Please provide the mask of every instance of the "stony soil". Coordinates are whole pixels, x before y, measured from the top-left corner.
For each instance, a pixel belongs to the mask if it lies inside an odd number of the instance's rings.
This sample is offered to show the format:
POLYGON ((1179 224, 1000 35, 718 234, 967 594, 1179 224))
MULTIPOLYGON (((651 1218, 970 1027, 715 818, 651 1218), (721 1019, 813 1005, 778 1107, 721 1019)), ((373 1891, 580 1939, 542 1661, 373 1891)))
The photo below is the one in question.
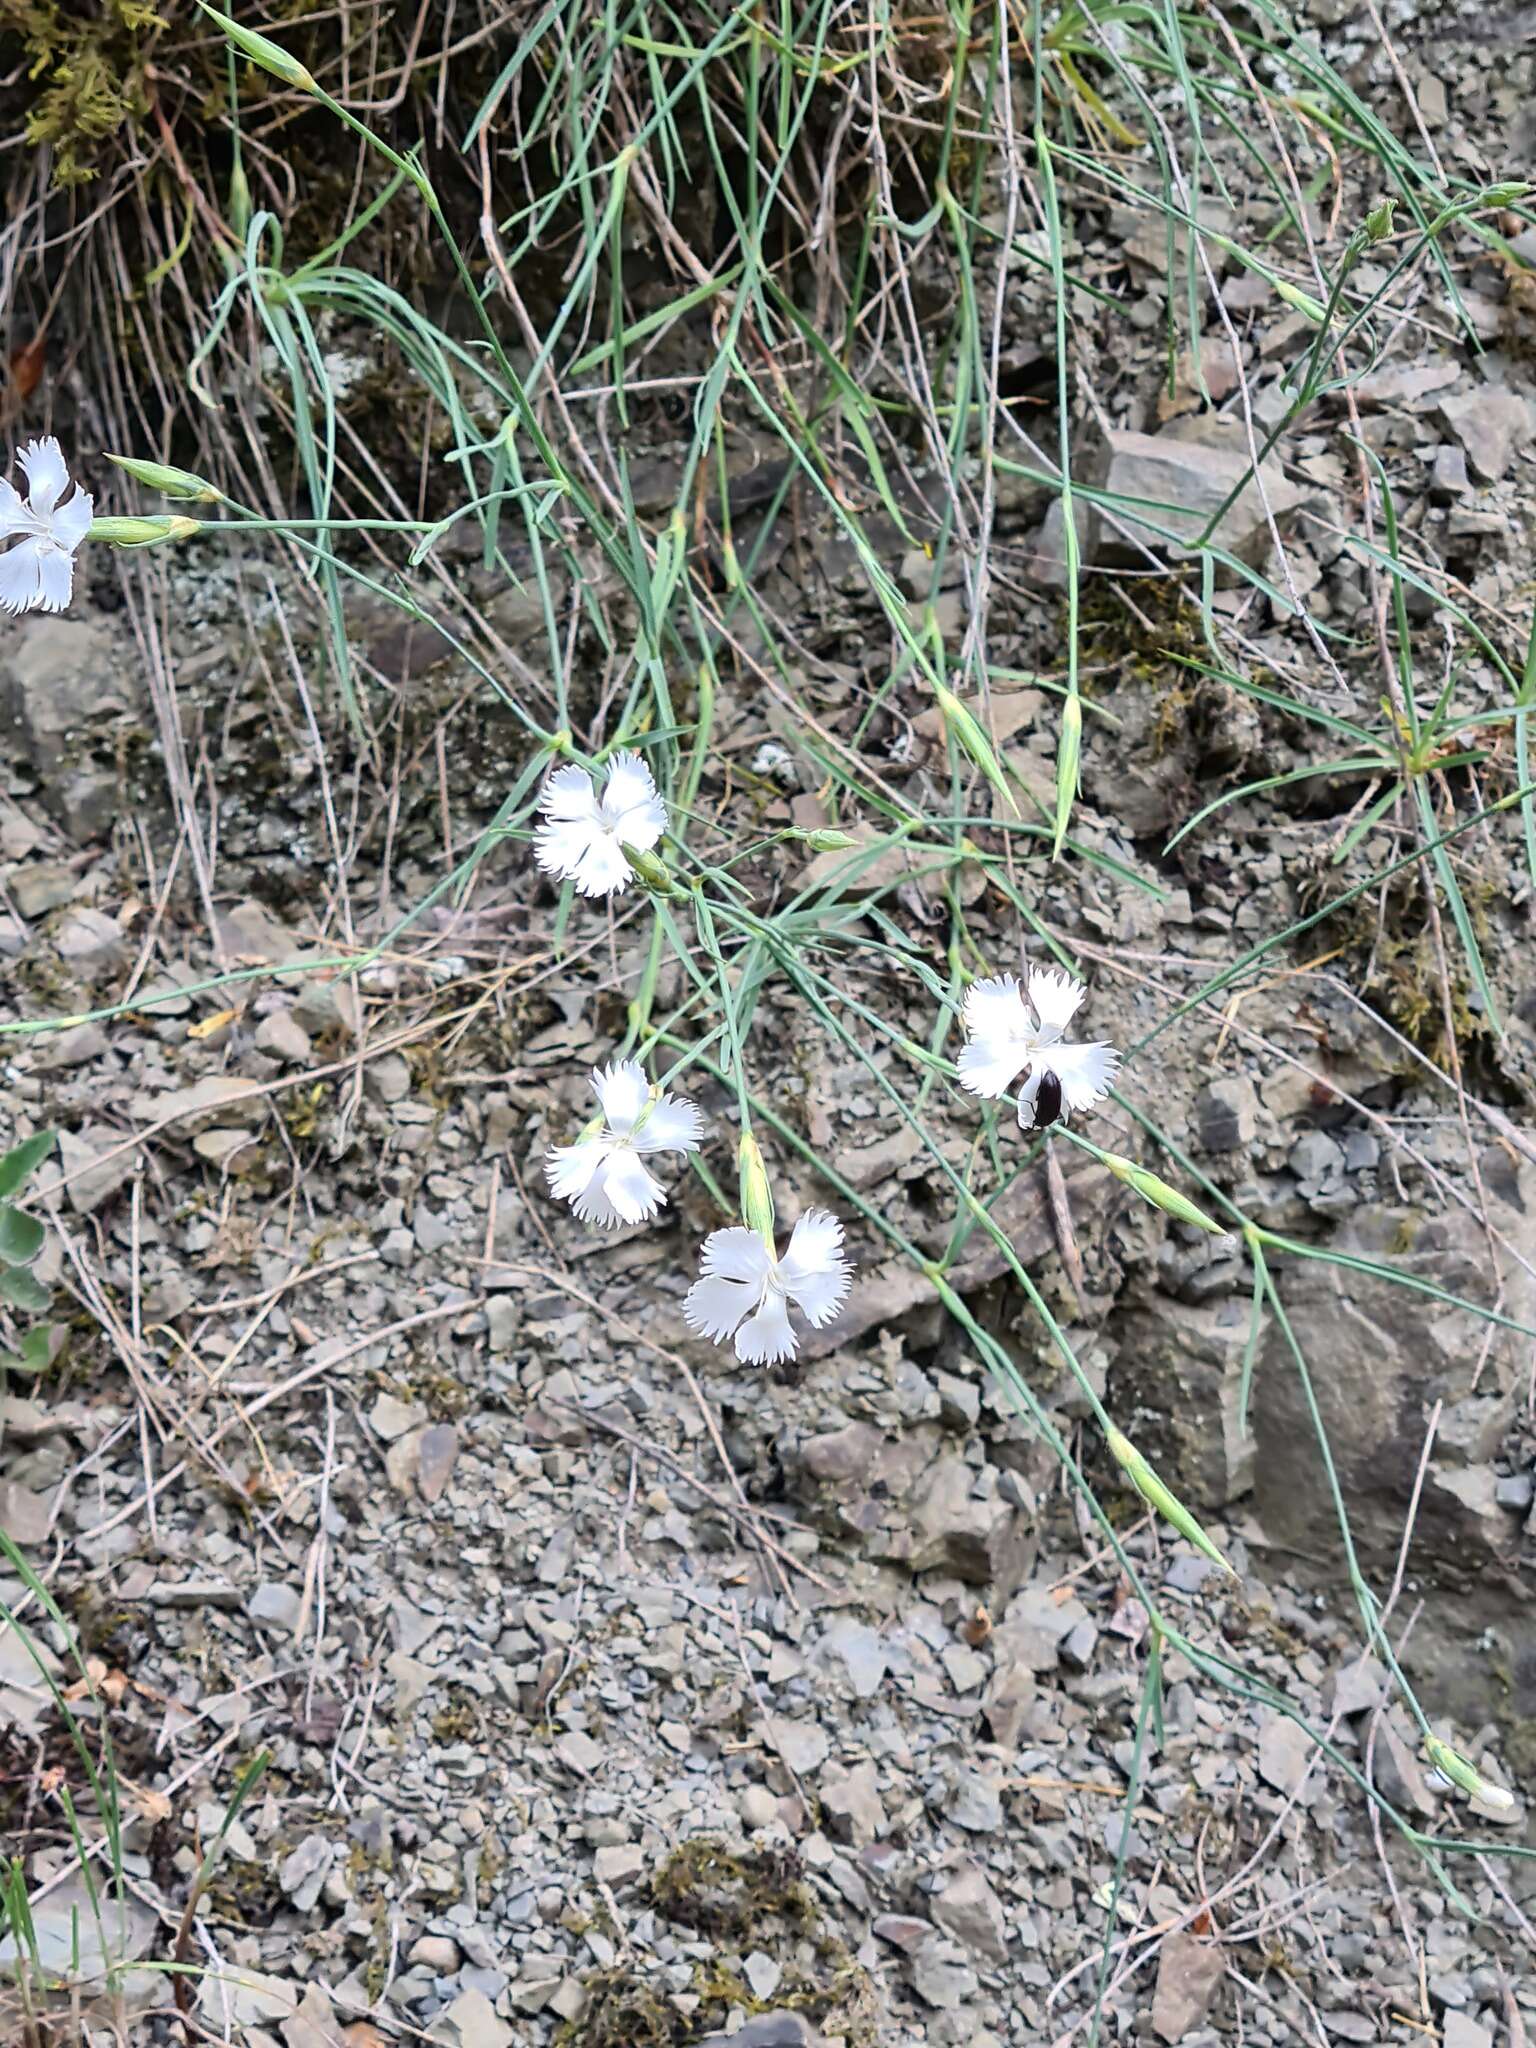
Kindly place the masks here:
MULTIPOLYGON (((1029 2044, 1087 2040, 1111 1906, 1106 2025, 1120 2038, 1201 2044, 1409 2040, 1519 2048, 1536 2013, 1536 1864, 1448 1855, 1455 1898, 1360 1788, 1363 1778, 1428 1836, 1530 1845, 1536 1754, 1530 1342, 1339 1268, 1289 1261, 1282 1274, 1361 1553, 1419 1696, 1517 1806, 1474 1812, 1427 1776, 1414 1727, 1362 1642, 1328 1491, 1282 1331, 1261 1330, 1250 1432, 1237 1413, 1251 1311, 1240 1247, 1170 1225, 1067 1150, 1019 1177, 999 1213, 1118 1417, 1204 1517, 1236 1570, 1232 1584, 1147 1517, 1103 1464, 1038 1323, 981 1245, 961 1256, 956 1283, 1082 1451, 1140 1567, 1198 1645, 1243 1667, 1246 1692, 1219 1692, 1173 1654, 1161 1727, 1137 1732, 1148 1617, 1034 1436, 977 1367, 918 1275, 865 1242, 849 1312, 788 1371, 752 1372, 689 1339, 678 1312, 696 1239, 720 1219, 701 1181, 683 1183, 659 1227, 591 1239, 542 1190, 541 1154, 585 1117, 585 1074, 619 1036, 649 930, 633 896, 555 932, 555 899, 511 842, 360 977, 332 964, 387 931, 473 843, 526 754, 512 720, 373 610, 354 621, 387 711, 371 760, 327 710, 324 754, 285 670, 265 568, 177 567, 173 664, 155 682, 106 564, 76 615, 8 626, 0 650, 0 1002, 6 1022, 132 1001, 129 1014, 5 1045, 6 1123, 59 1131, 45 1272, 67 1304, 68 1342, 48 1379, 0 1394, 0 1524, 53 1589, 68 1634, 12 1573, 0 1577, 90 1733, 111 1733, 132 1895, 119 1952, 198 1965, 194 2017, 207 2037, 291 2048, 427 2039, 451 2048, 1029 2044), (270 1754, 188 1923, 185 1902, 248 1759, 270 1754), (1332 1745, 1322 1756, 1276 1694, 1332 1745)), ((1323 920, 1243 987, 1166 1028, 1188 991, 1403 850, 1390 817, 1332 867, 1360 790, 1323 779, 1239 802, 1167 854, 1169 833, 1223 790, 1328 758, 1320 730, 1198 675, 1199 616, 1168 571, 1089 592, 1089 724, 1077 840, 1123 868, 1029 866, 1031 902, 1091 972, 1093 1031, 1130 1048, 1124 1092, 1261 1225, 1379 1259, 1536 1323, 1536 1006, 1517 820, 1482 826, 1457 848, 1505 1028, 1495 1033, 1454 959, 1450 991, 1465 1087, 1451 1088, 1436 958, 1414 878, 1323 920)), ((1478 353, 1440 315, 1404 324, 1354 398, 1360 435, 1390 467, 1413 545, 1502 644, 1528 610, 1536 392, 1522 292, 1491 262, 1463 282, 1478 353)), ((1243 458, 1226 328, 1208 332, 1207 391, 1158 392, 1156 246, 1109 213, 1084 273, 1134 283, 1149 309, 1145 361, 1103 364, 1100 466, 1111 488, 1213 510, 1243 458)), ((946 1187, 870 1083, 771 994, 753 1033, 757 1085, 929 1257, 951 1236, 946 1187)), ((891 665, 857 561, 808 503, 764 555, 762 601, 799 623, 815 717, 847 734, 891 665)), ((1285 436, 1266 475, 1290 594, 1319 622, 1369 637, 1337 399, 1285 436)), ((36 1886, 71 1864, 55 1790, 79 1765, 15 1630, 0 1635, 0 1829, 36 1886)), ((1518 43, 1487 101, 1484 51, 1425 18, 1393 29, 1440 149, 1506 171, 1528 117, 1531 52, 1518 43)), ((1024 677, 1052 672, 1060 533, 1031 491, 1001 494, 993 569, 992 660, 1024 677)), ((791 706, 746 678, 718 720, 755 829, 819 822, 818 774, 791 706)), ((1339 709, 1289 606, 1232 588, 1225 622, 1310 705, 1339 709)), ((949 787, 935 716, 896 697, 871 728, 872 759, 936 811, 949 787)), ((1283 307, 1234 270, 1223 290, 1264 420, 1298 336, 1283 307)), ((993 729, 1026 786, 1050 789, 1058 700, 1022 680, 994 692, 993 729)), ((978 871, 966 904, 999 967, 1020 958, 1018 918, 978 871)), ((180 2039, 165 1971, 130 1977, 132 2041, 180 2039)), ((1386 103, 1394 79, 1367 17, 1334 28, 1360 88, 1386 103)), ((460 563, 462 585, 535 660, 535 615, 460 563)), ((855 959, 849 982, 924 1039, 932 1012, 855 959)), ((83 1891, 64 1876, 36 1908, 45 1941, 67 1956, 83 1891)), ((1272 560, 1265 501, 1253 490, 1227 516, 1233 552, 1272 560)), ((774 1160, 787 1214, 825 1195, 788 1149, 774 1160)), ((893 870, 894 903, 920 938, 934 894, 893 870)), ((1084 543, 1106 569, 1147 562, 1106 524, 1084 543)), ((889 565, 916 594, 922 567, 893 530, 889 565)), ((958 640, 967 602, 957 572, 937 611, 958 640)), ((1133 1119, 1115 1108, 1093 1134, 1136 1151, 1133 1119)), ((743 452, 738 547, 762 491, 743 452)), ((976 1131, 956 1113, 942 1127, 962 1167, 976 1131)), ((1496 679, 1470 662, 1467 701, 1497 703, 1496 679)), ((1351 712, 1379 687, 1367 647, 1351 712)), ((731 1104, 700 1087, 718 1136, 731 1104)), ((79 2024, 111 2039, 105 2000, 79 2024)), ((1483 799, 1514 785, 1496 756, 1483 799)))

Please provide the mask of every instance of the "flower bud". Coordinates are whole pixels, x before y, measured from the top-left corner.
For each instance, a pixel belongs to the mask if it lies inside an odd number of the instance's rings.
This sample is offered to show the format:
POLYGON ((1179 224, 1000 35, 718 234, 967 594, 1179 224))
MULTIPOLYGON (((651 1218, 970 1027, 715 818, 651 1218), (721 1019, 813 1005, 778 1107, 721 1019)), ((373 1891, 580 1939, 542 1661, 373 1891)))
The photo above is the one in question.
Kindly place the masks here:
POLYGON ((817 854, 853 849, 865 844, 854 836, 833 828, 790 828, 785 835, 802 842, 817 854))
POLYGON ((643 886, 662 896, 675 896, 680 894, 666 865, 654 853, 638 850, 624 843, 622 850, 633 873, 643 886))
POLYGON ((1082 725, 1081 699, 1074 689, 1067 697, 1063 705, 1057 752, 1056 812, 1052 855, 1059 855, 1078 789, 1082 725))
POLYGON ((1154 1173, 1119 1155, 1105 1153, 1101 1161, 1116 1178, 1132 1188, 1148 1202, 1178 1219, 1217 1235, 1224 1234, 1224 1226, 1213 1220, 1193 1202, 1154 1173))
POLYGON ((312 94, 319 93, 317 84, 308 69, 275 42, 255 31, 241 25, 203 0, 198 0, 204 12, 221 27, 225 34, 248 59, 285 84, 312 94))
POLYGON ((89 540, 102 541, 121 547, 146 547, 187 538, 199 532, 206 523, 183 515, 155 515, 147 517, 124 517, 110 516, 93 519, 87 534, 89 540))
POLYGON ((230 173, 228 208, 230 224, 243 242, 253 211, 249 185, 241 158, 237 157, 230 173))
POLYGON ((761 1152, 750 1129, 742 1132, 738 1147, 740 1212, 747 1227, 756 1232, 772 1250, 774 1246, 775 1215, 771 1189, 761 1152))
POLYGON ((1138 1493, 1160 1514, 1204 1555, 1232 1576, 1237 1577, 1231 1566, 1197 1521, 1160 1479, 1139 1451, 1112 1425, 1106 1425, 1106 1440, 1110 1451, 1138 1493))
POLYGON ((224 494, 209 482, 181 469, 157 463, 109 453, 107 459, 145 487, 175 499, 214 503, 222 501, 224 494))
POLYGON ((1364 232, 1369 242, 1376 243, 1385 239, 1392 233, 1394 201, 1391 197, 1386 197, 1367 215, 1364 224, 1364 232))
POLYGON ((1441 1776, 1489 1808, 1503 1812, 1513 1808, 1516 1800, 1511 1792, 1484 1779, 1472 1764, 1450 1745, 1437 1737, 1430 1735, 1425 1737, 1424 1745, 1427 1756, 1441 1776))
POLYGON ((1514 180, 1487 187, 1479 196, 1483 204, 1500 207, 1511 206, 1528 196, 1532 188, 1528 181, 1514 180))
POLYGON ((1312 324, 1320 327, 1324 325, 1327 317, 1325 308, 1303 290, 1271 274, 1269 281, 1280 298, 1302 314, 1312 324))
POLYGON ((989 738, 968 707, 941 682, 936 682, 934 687, 939 708, 947 729, 960 747, 968 754, 1017 816, 1018 808, 989 738))

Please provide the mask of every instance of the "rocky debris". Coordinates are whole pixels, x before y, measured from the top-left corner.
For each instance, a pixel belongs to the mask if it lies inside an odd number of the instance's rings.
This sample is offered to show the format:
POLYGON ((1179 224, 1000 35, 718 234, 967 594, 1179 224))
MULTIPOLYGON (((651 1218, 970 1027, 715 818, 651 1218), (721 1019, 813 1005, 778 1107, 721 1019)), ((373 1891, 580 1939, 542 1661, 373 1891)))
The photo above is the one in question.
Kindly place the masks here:
POLYGON ((1252 1080, 1246 1075, 1218 1076, 1203 1088, 1195 1099, 1194 1114, 1199 1141, 1207 1151, 1226 1152, 1248 1147, 1253 1143, 1257 1131, 1258 1099, 1252 1080))
POLYGON ((1396 1713, 1389 1713, 1374 1726, 1373 1755, 1376 1782, 1384 1794, 1401 1812, 1429 1817, 1438 1811, 1438 1803, 1412 1741, 1396 1713))
POLYGON ((1205 1509, 1220 1509, 1248 1494, 1258 1475, 1259 1444, 1252 1422, 1243 1425, 1241 1400, 1251 1325, 1251 1309, 1242 1268, 1235 1262, 1209 1267, 1215 1242, 1202 1233, 1197 1271, 1210 1274, 1212 1299, 1192 1302, 1188 1285, 1178 1285, 1179 1300, 1144 1292, 1136 1309, 1122 1316, 1118 1328, 1116 1387, 1128 1398, 1141 1398, 1143 1388, 1156 1400, 1159 1419, 1146 1430, 1144 1449, 1182 1498, 1205 1509))
POLYGON ((141 1090, 129 1099, 129 1110, 138 1123, 150 1125, 175 1125, 177 1135, 187 1136, 212 1126, 220 1119, 227 1123, 251 1121, 262 1113, 263 1093, 255 1080, 236 1074, 210 1074, 183 1088, 160 1091, 141 1090))
POLYGON ((823 2048, 823 2038, 802 2013, 792 2010, 761 2012, 748 2017, 740 2027, 729 2033, 713 2033, 700 2039, 696 2048, 823 2048))
POLYGON ((0 733, 6 734, 8 759, 23 762, 36 774, 42 799, 73 841, 82 845, 106 834, 121 808, 121 779, 115 758, 117 740, 144 714, 141 665, 136 648, 122 641, 102 619, 32 614, 9 628, 0 662, 0 733))
POLYGON ((1494 386, 1444 399, 1439 406, 1442 417, 1464 452, 1473 474, 1483 482, 1498 482, 1506 473, 1517 452, 1524 447, 1536 425, 1528 399, 1513 391, 1494 386))
POLYGON ((77 905, 65 912, 53 934, 53 945, 58 956, 67 971, 89 985, 115 973, 123 962, 123 934, 117 922, 103 912, 88 905, 77 905))
POLYGON ((1006 1600, 1024 1577, 1036 1545, 1017 1507, 996 1490, 996 1475, 984 1467, 979 1474, 960 1456, 945 1456, 937 1459, 923 1480, 911 1508, 913 1530, 910 1563, 914 1571, 941 1569, 968 1584, 993 1587, 995 1599, 1006 1600))
MULTIPOLYGON (((1284 1271, 1282 1289, 1291 1326, 1305 1358, 1327 1361, 1312 1383, 1356 1536, 1366 1551, 1395 1556, 1424 1443, 1425 1415, 1437 1396, 1446 1404, 1432 1471, 1415 1528, 1415 1556, 1483 1558, 1503 1548, 1514 1532, 1496 1501, 1496 1480, 1481 1466, 1505 1429, 1513 1405, 1513 1373, 1494 1363, 1473 1391, 1479 1353, 1466 1339, 1466 1318, 1399 1287, 1320 1261, 1294 1261, 1284 1271)), ((1254 1379, 1255 1487, 1265 1531, 1278 1541, 1299 1543, 1333 1511, 1296 1367, 1281 1332, 1271 1327, 1263 1342, 1254 1379)), ((1355 1203, 1339 1228, 1338 1247, 1374 1259, 1399 1257, 1406 1238, 1409 1271, 1452 1292, 1475 1298, 1487 1245, 1474 1219, 1459 1212, 1434 1220, 1355 1203)), ((1510 1285, 1523 1300, 1523 1280, 1517 1272, 1510 1285)))
POLYGON ((290 1586, 271 1582, 258 1585, 251 1596, 247 1609, 252 1620, 290 1637, 295 1633, 303 1608, 302 1596, 290 1586))
POLYGON ((819 1785, 819 1794, 830 1833, 836 1838, 862 1847, 884 1834, 889 1826, 888 1815, 880 1796, 878 1771, 872 1762, 863 1762, 846 1769, 824 1772, 819 1785))
POLYGON ((302 983, 291 1013, 293 1020, 309 1038, 350 1039, 357 1033, 360 1013, 356 990, 351 982, 335 977, 326 977, 302 983))
POLYGON ((1177 1929, 1169 1935, 1160 1948, 1151 2022, 1160 2040, 1170 2044, 1181 2042, 1204 2024, 1227 1967, 1220 1944, 1177 1929))
POLYGON ((1008 1938, 1003 1905, 980 1867, 973 1863, 962 1866, 934 1897, 932 1912, 935 1924, 967 1948, 1000 1965, 1008 1959, 1008 1938))
POLYGON ((1243 561, 1260 563, 1272 547, 1270 520, 1286 523, 1303 498, 1274 458, 1267 458, 1254 479, 1249 446, 1238 425, 1204 415, 1172 422, 1154 434, 1114 430, 1107 437, 1101 487, 1107 502, 1099 514, 1094 553, 1102 559, 1130 554, 1145 560, 1145 551, 1176 561, 1186 558, 1189 543, 1203 536, 1214 520, 1213 543, 1243 561))
POLYGON ((100 1910, 100 1898, 82 1876, 67 1877, 32 1907, 25 1949, 10 1926, 0 1935, 0 1971, 11 1976, 23 1954, 34 1956, 43 1975, 75 1984, 88 1999, 104 1990, 120 1974, 126 1979, 134 1974, 130 1967, 148 1954, 157 1933, 155 1915, 134 1897, 110 1901, 110 1910, 100 1910))
POLYGON ((98 1124, 86 1123, 77 1130, 61 1130, 57 1140, 59 1165, 70 1207, 78 1215, 88 1215, 103 1206, 134 1176, 135 1162, 132 1148, 125 1144, 122 1133, 98 1124))
POLYGON ((1264 1725, 1260 1733, 1258 1756, 1259 1773, 1266 1783, 1288 1797, 1295 1795, 1303 1801, 1314 1795, 1318 1781, 1314 1769, 1318 1754, 1317 1747, 1305 1729, 1290 1717, 1274 1714, 1264 1725))
POLYGON ((80 876, 73 866, 57 863, 38 863, 13 870, 7 878, 6 888, 23 920, 34 921, 73 901, 80 888, 80 876))
MULTIPOLYGON (((269 699, 239 679, 182 709, 220 741, 215 930, 149 819, 153 872, 127 831, 97 858, 60 856, 57 793, 19 753, 0 805, 4 1022, 79 1008, 94 946, 109 995, 149 948, 131 1014, 6 1046, 7 1099, 27 1128, 58 1127, 69 1196, 68 1360, 18 1403, 0 1396, 6 1514, 46 1538, 45 1561, 125 1765, 131 1893, 165 1941, 250 1757, 273 1760, 231 1827, 198 1918, 227 1967, 198 1994, 206 2033, 286 2048, 737 2043, 737 2048, 992 2048, 1084 2037, 1111 1892, 1137 1968, 1112 1979, 1104 2038, 1285 2044, 1299 2032, 1372 2041, 1395 2012, 1470 2048, 1532 2025, 1524 1867, 1456 1861, 1476 1922, 1452 1914, 1406 1843, 1391 1846, 1403 1912, 1385 1900, 1361 1791, 1290 1719, 1218 1687, 1194 1658, 1239 1664, 1432 1832, 1518 1840, 1527 1809, 1485 1814, 1428 1779, 1416 1729, 1363 1649, 1293 1358, 1253 1296, 1242 1245, 1158 1218, 1056 1138, 1066 1197, 1002 1118, 1008 1178, 991 1211, 1108 1402, 1234 1560, 1235 1582, 1146 1521, 989 1236, 954 1237, 954 1190, 869 1071, 761 990, 753 1084, 956 1288, 1094 1477, 1129 1569, 1068 1491, 1038 1430, 981 1371, 914 1262, 885 1256, 863 1220, 850 1313, 770 1374, 684 1339, 675 1307, 714 1199, 683 1175, 654 1231, 580 1238, 527 1181, 645 970, 635 901, 550 960, 552 905, 500 847, 478 877, 354 978, 320 965, 342 883, 364 946, 441 877, 443 832, 470 844, 528 761, 525 735, 454 726, 449 816, 406 782, 399 811, 349 747, 360 851, 336 877, 310 748, 271 744, 269 699), (1151 1603, 1180 1631, 1128 1816, 1151 1603), (223 965, 301 957, 301 975, 193 998, 174 991, 223 965), (1245 1866, 1311 1762, 1304 1793, 1252 1871, 1245 1866)), ((1453 1101, 1428 1071, 1438 1010, 1414 903, 1374 894, 1163 1030, 1186 995, 1400 851, 1396 826, 1325 774, 1242 797, 1165 855, 1166 838, 1213 796, 1321 765, 1335 735, 1208 675, 1213 635, 1248 677, 1327 715, 1361 713, 1284 605, 1253 584, 1200 590, 1187 545, 1249 459, 1242 412, 1275 422, 1312 332, 1251 272, 1219 279, 1235 328, 1194 336, 1166 391, 1163 221, 1142 210, 1131 254, 1086 227, 1067 260, 1114 301, 1115 356, 1096 355, 1090 293, 1074 334, 1074 406, 1109 423, 1104 469, 1178 498, 1151 562, 1080 498, 1085 546, 1119 575, 1083 579, 1085 766, 1068 860, 1013 846, 1031 912, 1094 966, 1093 1029, 1137 1049, 1093 1139, 1129 1146, 1140 1111, 1251 1218, 1303 1245, 1382 1258, 1530 1323, 1530 1278, 1514 1257, 1497 1293, 1453 1101)), ((1388 1583, 1432 1406, 1443 1403, 1397 1626, 1437 1726, 1523 1795, 1536 1690, 1521 1632, 1532 1551, 1524 1351, 1444 1304, 1276 1251, 1271 1268, 1304 1342, 1372 1584, 1388 1583)), ((971 618, 974 562, 891 535, 900 586, 960 683, 970 631, 993 683, 985 703, 1021 804, 1054 802, 1061 624, 1057 605, 1020 594, 1042 487, 1010 476, 1013 424, 1050 432, 1048 329, 1018 264, 1008 371, 1045 379, 1005 415, 987 617, 971 618)), ((1518 619, 1529 465, 1510 409, 1451 420, 1463 350, 1373 368, 1361 424, 1390 477, 1418 578, 1448 577, 1482 622, 1518 619)), ((757 597, 797 621, 816 721, 930 813, 951 767, 928 687, 894 664, 866 571, 805 490, 794 548, 756 558, 757 597)), ((1506 1027, 1475 1038, 1468 1095, 1510 1125, 1479 1164, 1495 1230, 1531 1258, 1519 1109, 1536 1069, 1516 817, 1496 813, 1457 850, 1506 1027)), ((1286 434, 1268 471, 1288 569, 1352 686, 1374 595, 1359 545, 1358 454, 1336 441, 1332 392, 1286 434)), ((747 643, 746 680, 723 664, 716 721, 749 783, 754 832, 826 824, 826 748, 766 694, 747 643)), ((893 943, 1016 966, 1022 933, 992 853, 942 878, 910 847, 883 853, 893 943)), ((0 1636, 0 1777, 40 1791, 18 1848, 35 1889, 60 1878, 51 1697, 12 1629, 0 1636)), ((478 702, 399 637, 363 636, 414 687, 401 711, 407 743, 478 702)), ((979 1115, 937 1085, 920 1099, 947 1164, 980 1175, 979 1115)), ((570 654, 581 716, 604 699, 583 636, 626 647, 597 584, 570 654)), ((1223 543, 1267 566, 1272 538, 1251 482, 1222 519, 1223 543)), ((892 982, 871 997, 916 1044, 933 1033, 934 993, 892 982)), ((827 1197, 790 1146, 772 1148, 785 1207, 827 1197)), ((1458 714, 1500 704, 1482 665, 1452 658, 1458 714)), ((68 1631, 51 1622, 40 1644, 54 1682, 76 1686, 68 1631)), ((492 600, 519 635, 543 608, 523 591, 492 600)), ((871 1056, 913 1102, 921 1086, 880 1038, 871 1056)), ((1443 310, 1420 306, 1392 346, 1415 351, 1443 310)), ((1398 92, 1369 36, 1360 90, 1398 92)), ((1488 348, 1485 373, 1518 381, 1523 357, 1488 348)), ((1431 642, 1434 607, 1416 586, 1404 599, 1431 642)))
POLYGON ((256 1049, 285 1065, 304 1065, 311 1059, 310 1039, 291 1009, 281 1008, 272 1011, 257 1024, 254 1035, 256 1049))
POLYGON ((1452 503, 1466 493, 1469 487, 1466 453, 1462 447, 1447 443, 1439 446, 1435 451, 1429 479, 1431 499, 1443 504, 1452 503))

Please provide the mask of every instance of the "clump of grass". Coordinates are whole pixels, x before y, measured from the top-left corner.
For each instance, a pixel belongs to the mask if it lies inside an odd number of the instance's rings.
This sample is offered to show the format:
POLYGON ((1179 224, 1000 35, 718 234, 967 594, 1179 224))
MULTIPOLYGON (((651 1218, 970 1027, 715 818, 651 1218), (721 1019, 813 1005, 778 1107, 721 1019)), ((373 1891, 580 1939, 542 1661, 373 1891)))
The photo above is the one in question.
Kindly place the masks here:
POLYGON ((65 189, 95 180, 107 143, 136 131, 149 113, 153 95, 149 77, 153 55, 167 25, 164 16, 144 0, 109 0, 86 16, 53 0, 5 0, 0 9, 0 47, 19 42, 25 55, 30 92, 26 115, 26 139, 33 147, 45 147, 53 153, 55 179, 65 189))
POLYGON ((767 2004, 754 1994, 737 1968, 715 1960, 697 1967, 687 2015, 631 1964, 596 1972, 586 1980, 586 2003, 579 2020, 565 2023, 556 2038, 563 2048, 676 2048, 723 2023, 731 2012, 796 2011, 822 2031, 837 2034, 856 2048, 869 2048, 876 2038, 877 2005, 870 1977, 827 1923, 794 1851, 743 1846, 712 1837, 691 1837, 664 1856, 648 1883, 651 1905, 671 1923, 700 1933, 727 1955, 760 1950, 784 1959, 781 1981, 767 2004))

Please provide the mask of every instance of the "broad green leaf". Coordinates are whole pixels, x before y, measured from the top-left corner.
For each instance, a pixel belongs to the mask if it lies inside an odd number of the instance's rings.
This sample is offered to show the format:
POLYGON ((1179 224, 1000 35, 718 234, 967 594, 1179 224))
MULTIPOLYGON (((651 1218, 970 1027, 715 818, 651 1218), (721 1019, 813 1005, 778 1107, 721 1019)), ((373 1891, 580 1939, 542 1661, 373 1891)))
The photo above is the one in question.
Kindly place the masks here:
POLYGON ((34 1314, 44 1314, 51 1304, 51 1295, 24 1266, 0 1270, 0 1299, 15 1307, 34 1314))
POLYGON ((41 1132, 25 1140, 0 1157, 0 1199, 8 1198, 18 1190, 52 1149, 55 1141, 53 1132, 41 1132))
POLYGON ((31 1376, 41 1373, 50 1364, 51 1330, 48 1324, 38 1324, 26 1333, 16 1351, 0 1356, 0 1372, 31 1376))
POLYGON ((0 1261, 9 1266, 26 1266, 37 1257, 46 1239, 46 1228, 41 1222, 6 1203, 0 1203, 0 1261))

